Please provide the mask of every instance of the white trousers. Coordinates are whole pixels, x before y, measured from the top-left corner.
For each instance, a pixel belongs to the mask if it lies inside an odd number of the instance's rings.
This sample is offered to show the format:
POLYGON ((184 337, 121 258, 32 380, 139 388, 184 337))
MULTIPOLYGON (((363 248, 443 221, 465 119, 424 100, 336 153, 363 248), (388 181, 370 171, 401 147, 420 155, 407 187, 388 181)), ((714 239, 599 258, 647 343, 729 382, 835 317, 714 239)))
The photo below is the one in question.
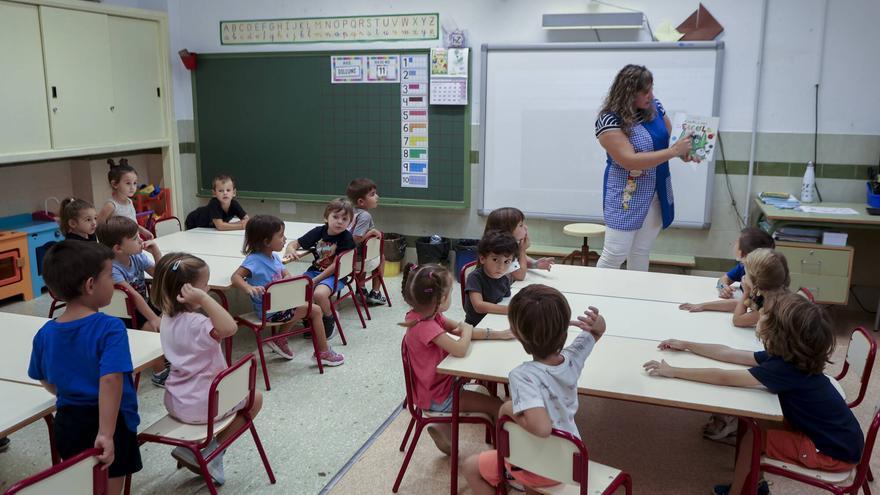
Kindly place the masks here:
POLYGON ((648 271, 650 250, 662 227, 662 215, 658 196, 655 194, 641 228, 637 230, 627 231, 606 228, 602 254, 597 263, 597 267, 619 269, 624 261, 627 261, 627 270, 648 271))

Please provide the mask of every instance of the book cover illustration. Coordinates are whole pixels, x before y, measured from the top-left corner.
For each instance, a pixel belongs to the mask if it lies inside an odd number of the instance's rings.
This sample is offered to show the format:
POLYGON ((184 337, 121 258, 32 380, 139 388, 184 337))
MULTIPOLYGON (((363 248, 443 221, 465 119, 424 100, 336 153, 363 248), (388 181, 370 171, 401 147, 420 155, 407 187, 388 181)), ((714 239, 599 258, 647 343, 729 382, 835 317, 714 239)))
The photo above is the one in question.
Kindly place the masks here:
POLYGON ((701 161, 711 161, 713 158, 717 140, 719 117, 707 117, 691 115, 683 113, 676 113, 673 121, 670 142, 670 146, 690 133, 692 138, 691 156, 697 158, 701 161))

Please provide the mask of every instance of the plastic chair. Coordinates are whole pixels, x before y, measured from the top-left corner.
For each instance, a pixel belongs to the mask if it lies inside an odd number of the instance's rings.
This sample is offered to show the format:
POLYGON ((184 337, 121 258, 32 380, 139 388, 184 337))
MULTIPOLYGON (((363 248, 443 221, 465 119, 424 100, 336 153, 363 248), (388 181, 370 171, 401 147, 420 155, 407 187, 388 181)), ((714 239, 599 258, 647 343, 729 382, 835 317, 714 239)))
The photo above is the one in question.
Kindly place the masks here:
MULTIPOLYGON (((855 408, 861 403, 865 396, 867 389, 877 350, 877 345, 875 340, 871 334, 862 327, 859 327, 853 330, 842 370, 837 376, 833 377, 833 383, 842 380, 848 373, 850 369, 859 376, 860 386, 857 398, 847 404, 850 409, 855 408)), ((837 389, 843 391, 839 383, 835 383, 837 389)))
MULTIPOLYGON (((395 494, 398 490, 424 427, 430 424, 452 424, 452 413, 446 413, 423 410, 415 404, 415 378, 404 337, 401 343, 401 353, 405 383, 405 408, 410 412, 411 419, 399 449, 402 453, 415 426, 413 437, 392 489, 395 494)), ((481 413, 461 413, 458 420, 459 424, 465 423, 470 424, 484 424, 486 428, 487 443, 491 441, 494 425, 489 416, 481 413)), ((486 390, 483 386, 473 385, 468 385, 468 390, 486 390)), ((457 465, 452 467, 457 470, 457 465)))
POLYGON ((5 491, 3 495, 55 495, 61 493, 69 495, 103 495, 108 493, 108 472, 103 469, 97 458, 102 452, 99 448, 86 449, 81 453, 17 483, 5 491))
MULTIPOLYGON (((380 233, 380 237, 373 237, 365 241, 360 262, 360 268, 354 276, 358 281, 358 286, 365 286, 365 283, 377 278, 380 282, 381 286, 387 302, 388 307, 392 306, 390 297, 385 284, 382 268, 384 261, 384 235, 380 233), (365 271, 367 265, 378 260, 377 267, 368 274, 365 271)), ((367 319, 371 319, 369 307, 367 303, 365 294, 361 294, 361 303, 364 308, 367 319)))
POLYGON ((804 287, 799 287, 797 291, 798 294, 801 295, 811 302, 815 302, 815 298, 811 291, 808 288, 804 287))
POLYGON ((553 429, 549 437, 543 438, 531 434, 508 416, 503 416, 498 422, 496 435, 497 441, 498 465, 502 481, 496 488, 497 494, 507 493, 504 484, 504 474, 505 460, 513 465, 550 479, 560 481, 560 485, 543 488, 532 488, 539 493, 566 494, 610 494, 615 492, 621 485, 625 487, 626 494, 631 495, 632 491, 631 478, 626 472, 589 460, 587 449, 580 439, 563 430, 553 429))
MULTIPOLYGON (((271 483, 275 484, 276 480, 252 419, 248 412, 253 406, 255 395, 256 369, 256 358, 250 353, 236 363, 216 376, 208 391, 208 424, 196 425, 181 423, 168 414, 151 425, 137 436, 139 444, 151 442, 187 448, 194 454, 199 464, 202 476, 206 483, 211 494, 216 495, 217 491, 207 468, 211 461, 249 429, 271 483), (218 433, 226 429, 238 415, 245 417, 245 423, 210 454, 205 457, 201 452, 218 433), (244 407, 235 414, 220 416, 231 410, 242 401, 246 401, 244 407)), ((130 475, 126 480, 126 495, 130 492, 130 475)))
POLYGON ((172 216, 158 220, 154 223, 153 229, 153 233, 157 238, 166 235, 182 231, 182 225, 180 220, 176 217, 172 216))
POLYGON ((350 249, 337 255, 335 261, 335 274, 337 283, 336 300, 331 297, 330 300, 331 311, 341 338, 344 345, 347 345, 345 338, 336 308, 337 305, 350 296, 363 327, 366 328, 366 324, 358 301, 357 292, 353 289, 351 284, 354 277, 354 261, 356 253, 356 249, 350 249), (342 295, 342 288, 347 288, 349 291, 342 295), (339 287, 340 282, 344 287, 339 287))
MULTIPOLYGON (((846 472, 835 473, 809 469, 765 456, 758 457, 760 452, 757 448, 753 454, 753 466, 758 463, 761 471, 792 479, 839 495, 848 494, 856 494, 863 488, 866 495, 871 493, 869 485, 870 475, 869 465, 877 435, 880 428, 880 403, 876 403, 874 411, 873 420, 867 432, 864 448, 861 459, 854 469, 846 472)), ((754 420, 748 420, 749 427, 753 429, 756 443, 760 441, 761 432, 754 420)))
MULTIPOLYGON (((133 303, 128 296, 127 290, 121 285, 115 284, 112 298, 109 305, 101 308, 102 312, 108 315, 117 317, 123 319, 131 319, 133 323, 136 321, 136 310, 133 303)), ((50 307, 48 318, 53 319, 56 311, 66 307, 66 302, 54 298, 50 307)))
POLYGON ((469 274, 475 270, 477 266, 477 261, 473 261, 464 265, 460 271, 459 275, 459 279, 461 295, 462 308, 464 308, 467 296, 465 289, 466 283, 467 278, 469 274))
MULTIPOLYGON (((312 331, 311 325, 275 335, 263 336, 262 331, 267 328, 278 327, 290 322, 277 323, 266 320, 266 314, 306 306, 306 315, 310 314, 313 295, 313 283, 306 275, 292 278, 276 281, 267 285, 262 299, 262 313, 251 312, 235 317, 237 322, 253 330, 257 343, 257 349, 259 356, 266 390, 270 390, 270 384, 263 346, 266 342, 278 340, 312 331)), ((226 340, 227 359, 229 359, 232 345, 232 337, 226 340)), ((319 355, 316 339, 312 339, 315 356, 319 355)), ((323 373, 323 366, 320 359, 317 358, 319 373, 323 373)))

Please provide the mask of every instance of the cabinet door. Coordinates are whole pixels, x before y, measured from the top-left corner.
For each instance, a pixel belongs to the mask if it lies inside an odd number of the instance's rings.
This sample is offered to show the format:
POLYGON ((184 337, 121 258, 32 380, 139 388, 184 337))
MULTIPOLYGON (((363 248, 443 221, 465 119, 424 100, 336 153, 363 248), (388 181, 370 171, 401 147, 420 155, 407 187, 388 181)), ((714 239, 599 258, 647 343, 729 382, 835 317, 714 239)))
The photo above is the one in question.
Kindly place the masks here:
POLYGON ((117 142, 124 143, 160 139, 166 137, 161 92, 166 90, 161 85, 159 30, 158 22, 154 21, 108 16, 109 33, 117 142))
POLYGON ((51 148, 43 66, 43 56, 37 7, 0 1, 0 75, 0 145, 0 154, 9 154, 20 152, 47 150, 51 148))
POLYGON ((114 143, 115 139, 112 77, 110 69, 110 48, 106 15, 41 6, 40 10, 53 147, 57 149, 81 147, 114 143))

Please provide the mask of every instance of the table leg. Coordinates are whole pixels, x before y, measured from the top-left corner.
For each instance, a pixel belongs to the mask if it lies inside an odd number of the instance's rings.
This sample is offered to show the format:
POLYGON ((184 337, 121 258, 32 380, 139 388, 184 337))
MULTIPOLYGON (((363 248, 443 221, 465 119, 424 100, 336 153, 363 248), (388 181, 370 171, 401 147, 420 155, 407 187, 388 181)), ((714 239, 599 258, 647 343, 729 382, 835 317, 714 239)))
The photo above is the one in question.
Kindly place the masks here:
POLYGON ((47 424, 47 428, 49 437, 50 451, 52 463, 54 466, 60 462, 60 458, 56 446, 54 432, 54 418, 51 413, 43 417, 47 424))
POLYGON ((458 495, 457 485, 458 477, 458 456, 459 426, 460 390, 462 383, 462 378, 456 378, 453 384, 453 403, 451 429, 451 451, 450 462, 451 480, 450 491, 451 495, 458 495))

